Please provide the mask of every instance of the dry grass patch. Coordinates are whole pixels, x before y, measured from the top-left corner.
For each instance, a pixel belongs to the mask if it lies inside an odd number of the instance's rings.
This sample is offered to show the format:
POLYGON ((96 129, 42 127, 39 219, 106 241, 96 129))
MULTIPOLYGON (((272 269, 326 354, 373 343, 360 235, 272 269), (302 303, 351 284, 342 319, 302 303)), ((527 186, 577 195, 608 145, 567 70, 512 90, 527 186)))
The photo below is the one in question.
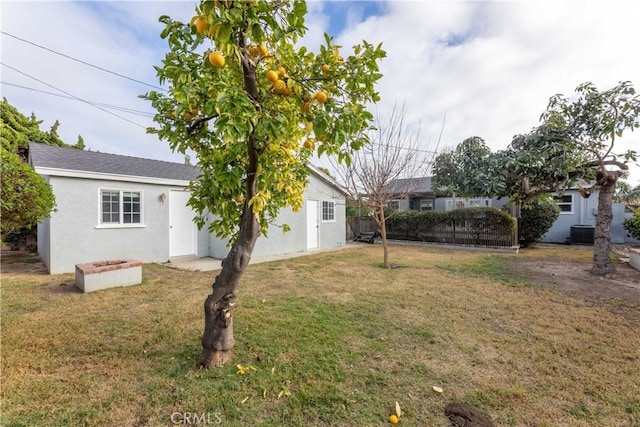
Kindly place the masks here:
MULTIPOLYGON (((403 425, 448 426, 443 407, 453 400, 475 405, 503 426, 640 426, 640 339, 637 312, 605 304, 595 305, 569 295, 539 287, 534 277, 523 278, 512 274, 515 255, 439 251, 414 247, 392 247, 392 261, 404 267, 387 271, 380 268, 380 247, 364 247, 251 266, 243 279, 235 320, 236 340, 234 364, 253 365, 257 370, 240 376, 235 366, 205 372, 194 368, 202 325, 202 305, 212 280, 211 273, 180 272, 155 265, 144 265, 144 282, 140 286, 83 294, 73 291, 73 276, 26 276, 3 280, 2 311, 3 425, 171 425, 170 415, 175 412, 217 413, 225 425, 364 425, 382 425, 396 400, 404 407, 403 425), (434 384, 445 389, 442 397, 432 392, 434 384)), ((534 257, 566 257, 568 263, 583 259, 584 253, 538 249, 534 257)))

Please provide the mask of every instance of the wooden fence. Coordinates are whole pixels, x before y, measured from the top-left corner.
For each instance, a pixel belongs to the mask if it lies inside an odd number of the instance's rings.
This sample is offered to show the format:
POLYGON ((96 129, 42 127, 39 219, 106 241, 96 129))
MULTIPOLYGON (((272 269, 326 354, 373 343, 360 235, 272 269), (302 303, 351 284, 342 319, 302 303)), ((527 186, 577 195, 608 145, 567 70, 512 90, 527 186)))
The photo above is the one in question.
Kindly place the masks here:
POLYGON ((348 217, 346 223, 346 240, 349 241, 354 240, 358 236, 364 233, 375 233, 378 229, 377 225, 374 220, 370 217, 348 217))

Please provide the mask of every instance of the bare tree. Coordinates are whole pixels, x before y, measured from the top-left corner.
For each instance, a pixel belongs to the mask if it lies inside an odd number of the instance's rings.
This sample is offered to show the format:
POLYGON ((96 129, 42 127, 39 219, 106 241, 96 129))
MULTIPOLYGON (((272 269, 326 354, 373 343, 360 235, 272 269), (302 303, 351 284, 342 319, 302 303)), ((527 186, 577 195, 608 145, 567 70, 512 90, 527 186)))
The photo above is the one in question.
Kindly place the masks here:
MULTIPOLYGON (((396 104, 389 115, 376 118, 375 129, 369 135, 369 144, 355 154, 350 165, 333 162, 333 166, 340 180, 353 200, 361 207, 371 211, 381 235, 383 250, 384 268, 390 268, 386 228, 386 220, 397 211, 388 208, 391 201, 406 200, 416 191, 429 170, 437 149, 431 151, 421 145, 420 131, 408 129, 405 120, 406 112, 404 104, 400 107, 396 104)), ((439 145, 442 132, 442 128, 437 143, 439 145)))

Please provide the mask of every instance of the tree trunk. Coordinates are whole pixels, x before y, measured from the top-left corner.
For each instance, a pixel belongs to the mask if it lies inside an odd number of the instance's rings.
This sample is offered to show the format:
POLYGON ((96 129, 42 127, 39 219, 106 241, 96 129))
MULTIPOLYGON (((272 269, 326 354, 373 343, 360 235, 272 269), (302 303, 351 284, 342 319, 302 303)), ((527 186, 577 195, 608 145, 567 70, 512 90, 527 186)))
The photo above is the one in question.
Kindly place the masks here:
POLYGON ((380 219, 380 228, 381 238, 383 249, 383 267, 386 269, 390 269, 387 238, 386 227, 386 219, 383 210, 380 219))
MULTIPOLYGON (((223 264, 221 272, 215 279, 212 292, 206 299, 204 304, 205 316, 205 326, 203 335, 201 340, 202 350, 198 360, 198 365, 207 368, 223 366, 230 358, 232 348, 234 344, 233 329, 233 312, 235 307, 237 294, 236 290, 241 277, 247 267, 260 231, 259 223, 251 207, 247 203, 257 194, 257 182, 258 152, 255 137, 251 132, 247 138, 246 145, 248 162, 246 180, 246 192, 245 203, 240 225, 239 234, 223 264)), ((258 100, 258 95, 255 71, 255 67, 249 60, 247 56, 243 54, 241 62, 243 70, 245 92, 254 101, 258 100)), ((244 32, 240 31, 238 35, 238 45, 241 52, 246 52, 246 43, 244 32)))
POLYGON ((246 269, 259 234, 259 225, 250 207, 246 206, 242 219, 240 233, 223 264, 221 272, 215 279, 212 292, 206 299, 204 304, 205 316, 205 327, 201 342, 202 346, 202 351, 198 360, 198 365, 208 369, 223 366, 230 358, 230 352, 234 344, 233 329, 233 312, 236 304, 237 286, 242 275, 246 269))
POLYGON ((601 184, 598 201, 598 212, 595 226, 594 241, 594 253, 593 257, 594 263, 590 273, 597 275, 603 275, 615 272, 615 267, 610 260, 610 233, 613 216, 612 203, 618 176, 610 172, 609 176, 602 178, 605 184, 601 184))

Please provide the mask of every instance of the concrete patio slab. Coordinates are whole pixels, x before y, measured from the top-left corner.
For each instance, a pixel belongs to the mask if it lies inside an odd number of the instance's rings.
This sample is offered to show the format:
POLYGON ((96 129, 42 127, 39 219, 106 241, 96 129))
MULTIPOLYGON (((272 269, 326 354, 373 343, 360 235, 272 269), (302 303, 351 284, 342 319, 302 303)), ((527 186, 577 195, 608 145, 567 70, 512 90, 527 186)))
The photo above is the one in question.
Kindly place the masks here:
MULTIPOLYGON (((192 255, 187 256, 173 257, 164 265, 171 268, 190 271, 213 271, 220 270, 222 260, 216 258, 206 257, 199 257, 192 255)), ((249 263, 250 265, 255 264, 293 258, 314 255, 320 253, 338 251, 347 248, 362 245, 357 243, 355 244, 349 243, 342 247, 329 249, 290 253, 286 254, 269 256, 256 256, 252 257, 249 263)))

